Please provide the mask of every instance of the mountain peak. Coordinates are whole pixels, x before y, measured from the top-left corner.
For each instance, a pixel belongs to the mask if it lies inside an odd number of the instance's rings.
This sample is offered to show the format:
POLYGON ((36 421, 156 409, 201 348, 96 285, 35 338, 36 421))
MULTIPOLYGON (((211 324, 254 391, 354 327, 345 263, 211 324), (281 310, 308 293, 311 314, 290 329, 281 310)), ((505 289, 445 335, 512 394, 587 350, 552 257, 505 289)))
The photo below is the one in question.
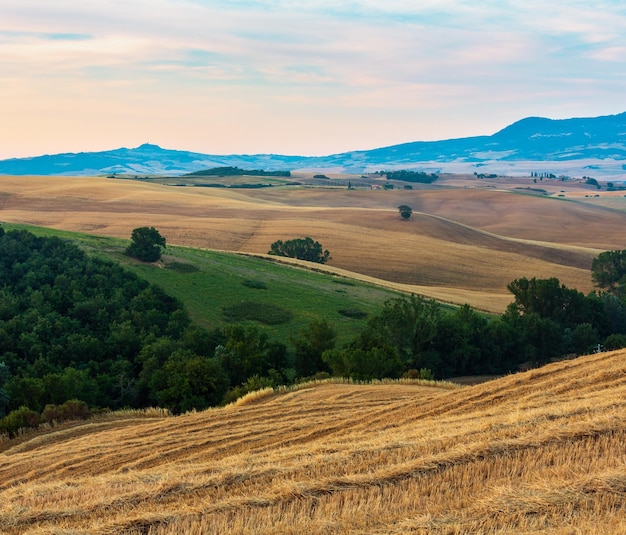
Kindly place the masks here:
POLYGON ((144 143, 136 148, 135 150, 163 150, 160 146, 156 145, 157 144, 144 143))

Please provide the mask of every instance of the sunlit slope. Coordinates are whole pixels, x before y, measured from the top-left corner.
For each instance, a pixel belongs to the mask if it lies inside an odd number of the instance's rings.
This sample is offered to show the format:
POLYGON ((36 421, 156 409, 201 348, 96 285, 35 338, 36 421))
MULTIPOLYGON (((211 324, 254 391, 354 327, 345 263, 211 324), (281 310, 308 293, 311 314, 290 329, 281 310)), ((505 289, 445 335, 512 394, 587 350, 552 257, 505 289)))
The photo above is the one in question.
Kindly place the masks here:
POLYGON ((24 177, 2 177, 0 184, 0 220, 128 238, 135 226, 156 226, 169 243, 251 253, 266 253, 274 240, 311 236, 331 251, 331 266, 397 284, 409 285, 409 289, 433 297, 501 312, 512 299, 505 285, 518 277, 558 278, 565 284, 587 293, 593 288, 589 270, 593 258, 603 250, 623 248, 623 230, 626 226, 626 213, 577 202, 494 190, 454 188, 433 190, 381 191, 324 190, 274 187, 260 190, 235 190, 195 187, 174 187, 135 181, 94 178, 24 177), (401 220, 397 210, 399 204, 409 204, 414 211, 411 221, 401 220))
POLYGON ((415 385, 324 385, 259 400, 251 404, 166 419, 93 423, 45 435, 17 444, 0 454, 0 533, 152 533, 248 533, 253 534, 356 533, 555 533, 617 534, 626 533, 626 351, 583 357, 473 387, 451 390, 415 385))

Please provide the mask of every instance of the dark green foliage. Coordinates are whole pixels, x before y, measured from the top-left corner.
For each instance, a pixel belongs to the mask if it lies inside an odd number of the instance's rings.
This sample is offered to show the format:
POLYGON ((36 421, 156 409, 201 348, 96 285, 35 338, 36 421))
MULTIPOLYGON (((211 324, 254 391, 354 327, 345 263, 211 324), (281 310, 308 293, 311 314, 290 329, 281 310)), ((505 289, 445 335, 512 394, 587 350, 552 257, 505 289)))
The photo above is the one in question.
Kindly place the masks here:
POLYGON ((8 381, 11 375, 9 368, 2 362, 0 362, 0 418, 5 416, 9 405, 10 399, 9 395, 6 388, 6 384, 8 381))
POLYGON ((160 290, 114 264, 87 256, 70 242, 56 238, 39 238, 25 231, 9 231, 0 235, 0 269, 3 285, 0 289, 0 360, 11 375, 8 379, 4 372, 0 389, 3 401, 0 407, 4 412, 23 405, 40 412, 48 404, 61 405, 69 399, 79 399, 93 406, 140 406, 142 402, 134 383, 139 374, 141 366, 137 359, 142 347, 154 337, 164 336, 181 337, 189 326, 189 319, 179 303, 160 290))
POLYGON ((322 357, 323 353, 334 348, 336 339, 336 332, 332 326, 325 320, 315 320, 306 328, 294 342, 296 348, 295 361, 296 372, 301 377, 306 377, 311 376, 320 371, 328 371, 329 369, 322 357))
POLYGON ((622 288, 626 285, 626 250, 603 251, 599 256, 593 259, 592 264, 592 280, 596 286, 612 293, 619 293, 622 288))
POLYGON ((536 313, 540 318, 553 320, 563 328, 574 328, 578 323, 591 322, 596 328, 604 327, 603 307, 601 301, 591 296, 588 297, 574 289, 570 289, 560 283, 557 278, 543 279, 531 279, 521 278, 511 282, 507 287, 514 296, 515 300, 513 306, 522 314, 536 313))
POLYGON ((141 227, 133 230, 131 236, 132 242, 126 250, 126 254, 141 261, 148 262, 154 262, 160 259, 162 251, 166 246, 166 239, 162 237, 156 228, 152 227, 141 227))
POLYGON ((223 328, 224 342, 216 348, 215 355, 229 376, 231 385, 240 385, 253 375, 266 376, 272 370, 280 373, 287 365, 287 352, 285 344, 270 341, 268 335, 254 326, 246 327, 242 325, 236 324, 223 328))
POLYGON ((438 354, 442 355, 438 373, 443 376, 456 375, 469 375, 481 373, 484 369, 483 345, 486 338, 488 320, 471 309, 468 305, 464 305, 452 314, 442 315, 439 321, 436 337, 433 341, 433 348, 438 354))
POLYGON ((272 255, 295 258, 308 261, 325 264, 330 258, 330 254, 328 250, 324 250, 321 244, 310 237, 304 237, 285 241, 279 240, 273 243, 268 254, 272 255))
POLYGON ((11 438, 16 437, 19 431, 23 429, 36 428, 43 422, 39 413, 28 408, 28 407, 23 406, 12 411, 6 416, 0 420, 0 434, 7 434, 11 438))
POLYGON ((620 349, 626 347, 626 334, 612 334, 607 337, 605 341, 604 346, 606 350, 615 350, 620 349))
POLYGON ((155 390, 153 394, 158 406, 167 407, 175 413, 180 413, 195 409, 204 409, 219 403, 227 390, 229 383, 227 375, 218 359, 204 357, 185 349, 179 349, 170 354, 163 368, 159 370, 162 388, 155 390))
POLYGON ((197 171, 184 176, 256 176, 279 177, 291 177, 291 171, 276 171, 254 170, 246 170, 235 167, 218 167, 205 170, 197 171))
POLYGON ((240 322, 245 320, 256 321, 268 325, 276 325, 286 323, 290 321, 292 317, 291 312, 277 305, 267 303, 252 301, 244 301, 223 307, 223 312, 226 319, 231 322, 240 322))
POLYGON ((434 182, 439 176, 433 173, 429 174, 423 172, 419 172, 404 170, 399 170, 397 171, 388 171, 384 173, 388 180, 396 180, 414 183, 424 183, 428 184, 434 182))
POLYGON ((381 378, 395 378, 399 377, 403 369, 397 350, 389 344, 365 349, 358 347, 350 347, 339 350, 324 351, 323 359, 330 367, 335 376, 348 377, 358 380, 369 380, 381 378))
POLYGON ((410 219, 410 218, 412 214, 412 209, 410 206, 406 205, 402 205, 398 207, 398 209, 400 214, 403 219, 410 219))
POLYGON ((367 334, 377 346, 380 343, 389 344, 397 349, 399 355, 406 369, 413 368, 418 369, 422 367, 432 368, 432 343, 437 334, 439 321, 442 313, 439 304, 433 300, 428 300, 420 296, 413 295, 408 298, 393 299, 386 302, 380 314, 369 321, 369 330, 367 334))

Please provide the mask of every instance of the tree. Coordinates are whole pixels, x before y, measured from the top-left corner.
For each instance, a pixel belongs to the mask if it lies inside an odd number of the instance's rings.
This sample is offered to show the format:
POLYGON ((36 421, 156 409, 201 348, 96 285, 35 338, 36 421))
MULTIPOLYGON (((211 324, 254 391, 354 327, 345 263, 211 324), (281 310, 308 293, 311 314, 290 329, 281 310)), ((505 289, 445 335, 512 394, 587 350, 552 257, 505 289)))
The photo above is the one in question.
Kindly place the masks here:
POLYGON ((435 356, 431 346, 437 334, 441 317, 441 310, 439 304, 433 300, 428 300, 424 297, 412 295, 412 296, 393 299, 386 301, 380 314, 370 319, 367 330, 362 333, 361 340, 362 347, 382 347, 386 344, 390 344, 397 349, 399 355, 406 369, 435 368, 433 360, 435 356))
POLYGON ((162 248, 166 248, 166 239, 153 227, 141 227, 133 229, 131 237, 132 243, 126 248, 126 254, 139 260, 146 262, 156 262, 161 256, 162 248))
POLYGON ((412 208, 406 205, 402 205, 398 207, 398 209, 400 214, 403 219, 410 219, 410 218, 412 214, 412 208))
POLYGON ((402 371, 402 364, 397 350, 391 343, 365 349, 354 346, 338 350, 331 349, 323 352, 323 359, 330 367, 335 376, 348 377, 358 380, 368 380, 384 378, 398 378, 402 371))
POLYGON ((272 255, 295 258, 308 261, 324 264, 330 259, 330 254, 328 250, 324 250, 321 244, 310 237, 304 237, 285 241, 279 240, 273 243, 268 254, 272 255))
POLYGON ((301 333, 301 337, 295 340, 294 344, 296 349, 295 358, 295 366, 298 376, 303 377, 310 376, 320 371, 327 371, 328 369, 322 357, 323 353, 328 350, 334 349, 336 338, 336 331, 329 322, 323 320, 315 320, 301 333))
POLYGON ((164 388, 156 392, 155 396, 158 403, 176 413, 180 413, 194 409, 201 410, 220 402, 227 390, 229 384, 227 375, 217 358, 209 358, 197 355, 190 350, 180 349, 171 354, 163 368, 165 383, 164 388))
POLYGON ((5 365, 4 362, 0 362, 0 418, 5 416, 7 407, 9 406, 10 398, 5 386, 11 375, 8 366, 5 365))
POLYGON ((626 284, 626 250, 615 250, 613 251, 607 251, 600 253, 598 257, 594 258, 592 262, 592 279, 595 285, 612 293, 618 293, 619 289, 626 284))
POLYGON ((513 281, 507 285, 507 289, 514 295, 515 301, 512 305, 522 314, 537 313, 542 319, 551 319, 564 328, 568 327, 573 328, 580 323, 589 322, 598 327, 604 323, 603 305, 601 301, 592 297, 588 297, 576 290, 568 288, 556 278, 542 279, 531 278, 533 279, 521 278, 513 281))

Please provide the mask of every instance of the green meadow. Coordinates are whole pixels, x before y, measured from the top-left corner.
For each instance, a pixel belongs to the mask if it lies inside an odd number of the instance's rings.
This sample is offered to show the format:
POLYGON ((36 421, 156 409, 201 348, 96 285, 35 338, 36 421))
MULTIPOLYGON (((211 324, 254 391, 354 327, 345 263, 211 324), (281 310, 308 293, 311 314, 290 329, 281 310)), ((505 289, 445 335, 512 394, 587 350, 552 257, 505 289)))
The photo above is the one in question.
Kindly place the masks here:
POLYGON ((254 324, 267 331, 271 337, 287 343, 315 319, 326 319, 337 331, 337 345, 348 342, 365 327, 369 317, 376 314, 385 301, 400 294, 393 291, 354 280, 276 263, 268 260, 229 253, 168 245, 160 262, 154 264, 142 263, 126 256, 124 251, 130 240, 98 236, 24 225, 2 224, 5 229, 24 228, 39 236, 56 236, 70 240, 87 252, 121 264, 142 278, 164 289, 167 293, 183 302, 193 321, 210 329, 230 323, 254 324))

